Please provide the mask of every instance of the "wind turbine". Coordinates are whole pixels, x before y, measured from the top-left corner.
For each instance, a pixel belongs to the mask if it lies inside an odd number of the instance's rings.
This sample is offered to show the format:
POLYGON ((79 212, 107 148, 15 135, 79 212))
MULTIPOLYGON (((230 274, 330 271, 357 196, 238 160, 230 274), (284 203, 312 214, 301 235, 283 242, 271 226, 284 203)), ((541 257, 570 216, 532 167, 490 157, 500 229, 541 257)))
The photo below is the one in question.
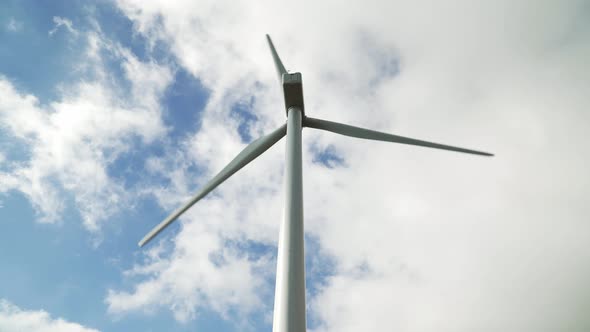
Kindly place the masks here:
POLYGON ((493 154, 394 135, 339 123, 305 116, 301 73, 288 73, 285 68, 272 42, 270 36, 266 35, 279 79, 282 85, 287 117, 286 123, 269 134, 254 141, 245 148, 214 177, 204 185, 198 193, 154 228, 139 242, 139 247, 143 246, 190 208, 194 204, 243 167, 259 156, 286 135, 287 139, 286 145, 285 182, 285 213, 280 229, 279 239, 273 323, 273 332, 306 332, 304 242, 302 172, 302 158, 301 135, 303 127, 314 128, 352 137, 373 140, 405 144, 466 153, 484 156, 493 156, 493 154))

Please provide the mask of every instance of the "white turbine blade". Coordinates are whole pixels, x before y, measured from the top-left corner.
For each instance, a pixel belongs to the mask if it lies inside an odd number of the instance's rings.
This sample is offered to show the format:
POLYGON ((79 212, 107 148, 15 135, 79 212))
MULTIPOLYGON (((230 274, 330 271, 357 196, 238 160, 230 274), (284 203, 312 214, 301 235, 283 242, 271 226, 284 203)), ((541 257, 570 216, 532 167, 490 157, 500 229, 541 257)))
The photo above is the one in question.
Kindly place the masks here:
POLYGON ((286 135, 286 124, 271 133, 254 141, 245 148, 227 165, 213 178, 194 196, 185 204, 170 215, 163 221, 149 232, 139 243, 140 248, 152 239, 193 205, 198 201, 239 170, 263 153, 282 138, 286 135))
POLYGON ((282 74, 288 73, 287 72, 277 52, 271 39, 269 35, 267 33, 266 37, 271 51, 275 66, 279 79, 280 82, 282 82, 282 74))
POLYGON ((304 126, 333 132, 339 134, 358 138, 382 141, 413 145, 452 151, 479 155, 486 156, 493 156, 493 154, 457 147, 409 138, 371 130, 352 126, 334 122, 306 117, 304 121, 304 126))

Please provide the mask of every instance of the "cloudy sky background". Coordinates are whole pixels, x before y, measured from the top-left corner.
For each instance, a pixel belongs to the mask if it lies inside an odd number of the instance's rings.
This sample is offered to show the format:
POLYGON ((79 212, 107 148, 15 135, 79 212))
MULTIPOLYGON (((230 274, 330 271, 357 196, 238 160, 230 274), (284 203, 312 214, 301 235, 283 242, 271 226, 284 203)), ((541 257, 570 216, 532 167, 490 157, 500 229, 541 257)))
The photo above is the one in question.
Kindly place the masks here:
POLYGON ((498 154, 493 159, 415 147, 363 141, 304 129, 304 175, 309 331, 587 331, 590 327, 590 250, 588 148, 590 125, 590 5, 585 1, 399 1, 319 2, 158 1, 120 0, 91 5, 81 1, 41 4, 30 1, 4 1, 0 6, 0 263, 0 331, 215 331, 271 330, 277 238, 283 203, 284 140, 230 179, 144 250, 135 247, 138 240, 228 162, 248 143, 285 122, 280 93, 264 34, 270 32, 288 70, 303 72, 307 115, 498 154))

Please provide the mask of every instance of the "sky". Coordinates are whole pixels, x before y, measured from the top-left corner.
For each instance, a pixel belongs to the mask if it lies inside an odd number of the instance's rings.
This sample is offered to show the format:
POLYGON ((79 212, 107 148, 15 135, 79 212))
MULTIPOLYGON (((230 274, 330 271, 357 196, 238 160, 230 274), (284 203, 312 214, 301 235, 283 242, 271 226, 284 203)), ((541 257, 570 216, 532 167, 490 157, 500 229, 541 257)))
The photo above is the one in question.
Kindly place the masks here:
POLYGON ((426 1, 201 1, 125 0, 37 2, 5 0, 0 3, 0 305, 0 331, 271 331, 277 243, 283 204, 284 140, 229 179, 143 249, 136 243, 252 141, 285 123, 285 110, 264 34, 270 33, 287 69, 303 74, 306 115, 411 137, 493 152, 493 158, 354 139, 304 128, 303 157, 308 331, 588 331, 590 327, 590 237, 589 208, 590 118, 590 4, 586 1, 426 1))

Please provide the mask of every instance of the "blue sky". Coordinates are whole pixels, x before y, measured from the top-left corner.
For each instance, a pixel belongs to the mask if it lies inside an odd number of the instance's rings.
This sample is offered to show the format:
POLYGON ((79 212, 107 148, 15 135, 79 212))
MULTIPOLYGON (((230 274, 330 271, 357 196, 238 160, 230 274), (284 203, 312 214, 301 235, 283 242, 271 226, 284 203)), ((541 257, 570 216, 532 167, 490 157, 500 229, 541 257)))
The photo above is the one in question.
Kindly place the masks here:
POLYGON ((33 2, 8 0, 0 4, 0 281, 0 331, 271 331, 278 228, 282 214, 283 141, 231 178, 144 249, 136 243, 251 141, 284 123, 285 112, 264 35, 270 32, 288 70, 303 72, 307 115, 498 154, 492 160, 420 148, 366 142, 304 129, 304 156, 308 331, 467 331, 516 327, 520 331, 559 330, 584 331, 590 326, 586 313, 590 297, 584 290, 590 268, 586 199, 590 182, 586 169, 590 156, 583 147, 588 137, 588 59, 590 55, 588 6, 582 2, 497 1, 493 3, 383 1, 336 3, 167 2, 134 0, 33 2), (287 23, 298 16, 297 27, 287 23))
MULTIPOLYGON (((79 224, 80 216, 71 203, 70 193, 62 192, 59 197, 68 203, 57 225, 35 223, 37 216, 26 198, 17 191, 9 191, 2 194, 1 216, 5 229, 0 235, 3 282, 0 291, 1 297, 24 309, 35 310, 44 309, 52 315, 103 331, 223 330, 234 331, 234 327, 214 314, 204 312, 193 322, 177 324, 168 312, 117 317, 107 315, 104 300, 106 289, 110 287, 125 287, 125 281, 121 277, 121 268, 133 264, 138 254, 137 241, 150 226, 138 227, 139 222, 156 222, 167 213, 148 199, 137 202, 139 206, 126 213, 118 213, 111 222, 111 227, 103 233, 104 238, 97 247, 92 244, 92 236, 79 224)), ((2 28, 0 38, 3 45, 0 57, 0 72, 23 92, 35 95, 43 105, 59 98, 58 85, 68 84, 81 78, 74 71, 77 64, 85 60, 79 52, 85 41, 75 39, 67 29, 60 28, 51 36, 48 32, 55 27, 54 17, 69 18, 82 35, 89 25, 87 19, 91 12, 106 37, 127 47, 139 58, 146 56, 145 43, 140 37, 132 35, 131 22, 122 15, 108 2, 89 7, 86 3, 69 1, 46 3, 13 1, 3 2, 1 13, 2 28), (15 32, 5 27, 11 21, 16 22, 18 28, 15 32)), ((173 130, 168 137, 170 144, 198 126, 198 113, 207 100, 207 92, 196 78, 179 69, 175 74, 174 82, 165 94, 163 104, 167 111, 163 119, 173 130)), ((142 163, 147 156, 161 154, 164 145, 156 143, 150 145, 132 144, 133 150, 113 161, 108 168, 110 176, 125 182, 125 186, 133 186, 141 179, 142 163)), ((26 158, 26 145, 2 131, 3 151, 8 159, 16 161, 26 158)), ((115 80, 121 80, 118 59, 109 59, 108 70, 115 80)), ((125 89, 125 81, 117 84, 125 89)))

